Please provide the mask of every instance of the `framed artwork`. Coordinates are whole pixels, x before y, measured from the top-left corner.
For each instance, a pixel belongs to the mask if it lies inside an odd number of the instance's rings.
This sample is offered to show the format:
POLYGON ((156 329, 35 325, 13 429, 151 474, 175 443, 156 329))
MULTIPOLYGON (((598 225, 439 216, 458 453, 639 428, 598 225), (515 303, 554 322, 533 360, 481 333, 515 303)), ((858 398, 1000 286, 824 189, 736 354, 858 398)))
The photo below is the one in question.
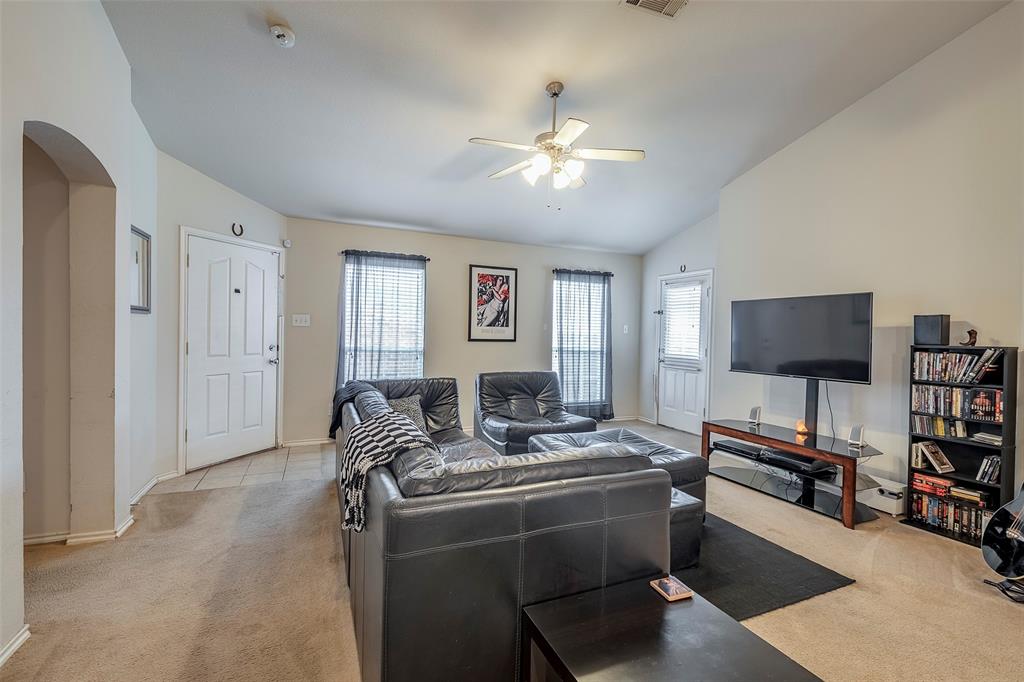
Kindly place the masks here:
POLYGON ((500 341, 515 342, 517 321, 517 269, 479 265, 470 265, 469 299, 470 303, 468 330, 468 341, 500 341))
POLYGON ((130 269, 131 291, 131 312, 147 314, 151 312, 151 236, 135 226, 131 226, 131 248, 133 261, 130 269))

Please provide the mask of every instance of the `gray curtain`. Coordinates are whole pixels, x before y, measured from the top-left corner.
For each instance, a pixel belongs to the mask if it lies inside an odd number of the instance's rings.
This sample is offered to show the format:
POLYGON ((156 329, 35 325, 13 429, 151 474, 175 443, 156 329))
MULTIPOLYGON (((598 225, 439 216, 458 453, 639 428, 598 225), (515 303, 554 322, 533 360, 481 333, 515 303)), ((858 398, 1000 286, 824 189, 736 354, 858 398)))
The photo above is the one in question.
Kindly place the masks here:
POLYGON ((423 366, 425 289, 425 270, 428 259, 424 256, 348 250, 344 254, 339 301, 340 336, 336 383, 339 388, 349 379, 369 380, 391 378, 413 378, 422 376, 423 366))
POLYGON ((614 418, 612 402, 611 285, 612 273, 558 269, 554 271, 555 284, 553 305, 554 311, 555 368, 559 374, 563 399, 569 412, 601 420, 614 418))

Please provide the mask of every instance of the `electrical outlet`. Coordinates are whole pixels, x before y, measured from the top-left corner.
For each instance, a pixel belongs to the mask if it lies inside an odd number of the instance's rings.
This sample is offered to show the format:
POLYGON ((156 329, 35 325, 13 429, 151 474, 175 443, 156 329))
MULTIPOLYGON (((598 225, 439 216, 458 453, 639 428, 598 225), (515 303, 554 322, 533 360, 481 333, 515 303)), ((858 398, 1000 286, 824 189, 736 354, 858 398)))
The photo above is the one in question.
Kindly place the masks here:
POLYGON ((292 314, 292 327, 308 327, 311 325, 311 321, 310 314, 292 314))

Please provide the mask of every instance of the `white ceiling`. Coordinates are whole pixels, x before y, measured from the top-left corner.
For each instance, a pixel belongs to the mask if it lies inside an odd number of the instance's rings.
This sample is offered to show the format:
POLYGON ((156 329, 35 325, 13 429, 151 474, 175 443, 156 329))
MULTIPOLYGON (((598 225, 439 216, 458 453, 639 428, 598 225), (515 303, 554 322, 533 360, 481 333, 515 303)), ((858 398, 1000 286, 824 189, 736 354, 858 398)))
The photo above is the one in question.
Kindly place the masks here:
POLYGON ((132 67, 135 105, 158 147, 214 178, 286 215, 372 224, 388 224, 505 241, 587 247, 641 253, 673 233, 713 212, 723 185, 998 9, 1003 1, 773 2, 693 1, 673 21, 605 2, 105 2, 105 7, 132 67), (543 88, 553 78, 566 82, 558 117, 576 116, 592 123, 578 145, 645 148, 648 159, 639 163, 588 162, 583 189, 557 191, 528 185, 518 175, 490 181, 485 176, 522 158, 522 153, 467 144, 468 137, 481 136, 528 143, 550 125, 550 105, 543 88), (267 32, 268 21, 288 23, 298 35, 294 49, 279 49, 267 32))

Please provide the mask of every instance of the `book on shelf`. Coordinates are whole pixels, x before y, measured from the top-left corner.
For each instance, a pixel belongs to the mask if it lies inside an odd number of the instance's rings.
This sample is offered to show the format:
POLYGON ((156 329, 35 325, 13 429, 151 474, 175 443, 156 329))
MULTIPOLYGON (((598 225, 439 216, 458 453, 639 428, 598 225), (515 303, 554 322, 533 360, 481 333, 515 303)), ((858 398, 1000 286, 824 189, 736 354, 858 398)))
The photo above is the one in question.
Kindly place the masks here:
POLYGON ((936 352, 930 351, 915 351, 913 361, 913 376, 915 380, 957 383, 979 383, 986 374, 996 368, 996 362, 1003 353, 1002 349, 988 348, 980 356, 975 352, 953 351, 936 352))
POLYGON ((998 447, 1001 446, 1003 441, 1002 436, 983 432, 978 432, 969 437, 970 439, 981 443, 998 447))
POLYGON ((925 415, 912 415, 911 419, 913 432, 920 435, 967 439, 969 435, 965 421, 925 415))
POLYGON ((938 473, 947 473, 955 471, 954 467, 937 444, 931 441, 925 441, 918 443, 914 443, 912 447, 912 458, 914 458, 914 462, 920 462, 914 464, 915 468, 924 468, 924 460, 926 459, 938 473))
POLYGON ((976 542, 980 541, 985 525, 992 516, 992 511, 960 503, 955 499, 945 499, 923 492, 913 492, 911 497, 910 512, 913 521, 951 534, 965 540, 976 542))
POLYGON ((911 393, 911 411, 925 413, 930 416, 959 418, 1002 423, 1003 417, 1002 405, 1003 393, 1002 389, 978 388, 969 389, 959 387, 920 385, 913 385, 911 393))
POLYGON ((991 484, 999 484, 999 473, 1001 466, 1001 457, 998 455, 989 455, 984 458, 977 474, 975 477, 978 481, 991 484))

